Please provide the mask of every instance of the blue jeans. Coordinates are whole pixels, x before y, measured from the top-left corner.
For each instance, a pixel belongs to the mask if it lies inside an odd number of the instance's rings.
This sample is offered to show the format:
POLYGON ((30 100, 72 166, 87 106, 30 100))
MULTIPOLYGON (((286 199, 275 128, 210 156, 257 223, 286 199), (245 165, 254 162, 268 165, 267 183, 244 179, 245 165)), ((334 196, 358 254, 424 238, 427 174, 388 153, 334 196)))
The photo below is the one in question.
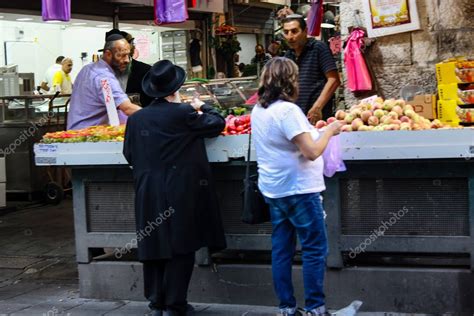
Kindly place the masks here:
POLYGON ((309 311, 319 307, 325 305, 325 297, 323 291, 323 286, 325 270, 325 264, 327 253, 327 240, 323 209, 320 194, 312 193, 273 199, 265 197, 266 202, 270 205, 271 220, 273 229, 272 236, 272 272, 275 291, 280 302, 279 309, 295 308, 296 304, 292 282, 292 263, 295 252, 295 232, 298 236, 302 247, 304 290, 305 294, 305 310, 309 311))

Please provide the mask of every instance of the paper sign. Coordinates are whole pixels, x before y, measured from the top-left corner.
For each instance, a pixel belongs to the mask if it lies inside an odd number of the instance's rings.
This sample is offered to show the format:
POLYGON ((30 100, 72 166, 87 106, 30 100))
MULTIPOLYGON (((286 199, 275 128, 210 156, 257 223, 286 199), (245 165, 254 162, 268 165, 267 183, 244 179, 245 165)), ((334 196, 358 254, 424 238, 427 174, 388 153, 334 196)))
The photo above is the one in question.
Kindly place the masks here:
POLYGON ((420 29, 420 22, 417 10, 416 0, 363 0, 363 9, 368 37, 372 38, 390 35, 405 32, 412 31, 420 29))
POLYGON ((103 93, 106 107, 109 121, 109 125, 114 126, 119 126, 120 124, 117 109, 115 103, 110 85, 108 83, 107 79, 102 79, 101 82, 101 86, 103 93))
POLYGON ((38 149, 38 153, 56 153, 58 149, 58 145, 56 144, 39 144, 37 148, 38 149))
POLYGON ((150 52, 151 42, 148 36, 141 34, 143 35, 138 35, 135 39, 135 48, 138 53, 139 51, 139 56, 136 58, 140 58, 142 60, 148 59, 149 58, 151 54, 150 52))
POLYGON ((371 104, 373 105, 375 101, 378 97, 379 96, 376 95, 369 97, 361 100, 360 102, 363 103, 371 104))

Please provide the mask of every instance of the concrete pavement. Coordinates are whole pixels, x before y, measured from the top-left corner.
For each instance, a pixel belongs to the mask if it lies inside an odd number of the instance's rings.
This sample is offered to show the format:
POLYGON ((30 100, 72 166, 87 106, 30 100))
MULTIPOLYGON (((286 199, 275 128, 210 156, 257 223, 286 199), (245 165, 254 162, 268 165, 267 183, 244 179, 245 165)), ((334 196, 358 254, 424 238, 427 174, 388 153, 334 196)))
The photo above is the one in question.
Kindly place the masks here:
MULTIPOLYGON (((20 205, 19 210, 7 213, 0 210, 0 316, 9 315, 15 316, 32 315, 40 315, 51 316, 64 315, 77 316, 114 315, 118 316, 145 315, 149 312, 146 301, 124 301, 120 300, 108 301, 80 298, 78 288, 77 266, 75 261, 74 232, 72 202, 69 198, 57 206, 45 205, 20 205)), ((277 315, 276 307, 259 306, 208 304, 193 304, 195 311, 194 315, 203 316, 262 316, 277 315)), ((359 312, 360 316, 399 316, 416 314, 384 313, 369 313, 359 312)))

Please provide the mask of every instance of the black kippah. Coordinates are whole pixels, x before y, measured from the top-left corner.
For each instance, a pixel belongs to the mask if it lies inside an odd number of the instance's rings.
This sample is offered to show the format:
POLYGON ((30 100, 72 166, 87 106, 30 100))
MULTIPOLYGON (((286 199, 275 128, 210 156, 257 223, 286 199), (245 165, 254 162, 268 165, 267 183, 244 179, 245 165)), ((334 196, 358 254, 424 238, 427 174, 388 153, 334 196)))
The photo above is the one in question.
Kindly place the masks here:
POLYGON ((124 37, 122 35, 118 34, 111 34, 113 35, 109 35, 106 39, 106 42, 108 42, 124 39, 124 37))

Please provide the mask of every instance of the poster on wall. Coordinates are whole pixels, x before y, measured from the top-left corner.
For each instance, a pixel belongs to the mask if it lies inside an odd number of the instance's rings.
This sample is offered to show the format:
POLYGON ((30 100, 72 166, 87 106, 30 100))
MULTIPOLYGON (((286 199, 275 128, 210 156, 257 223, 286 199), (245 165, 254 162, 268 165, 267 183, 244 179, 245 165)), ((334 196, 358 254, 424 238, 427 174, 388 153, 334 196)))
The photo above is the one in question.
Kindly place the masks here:
POLYGON ((416 0, 364 0, 363 2, 366 25, 368 37, 378 37, 416 30, 420 29, 420 23, 417 10, 416 0))

